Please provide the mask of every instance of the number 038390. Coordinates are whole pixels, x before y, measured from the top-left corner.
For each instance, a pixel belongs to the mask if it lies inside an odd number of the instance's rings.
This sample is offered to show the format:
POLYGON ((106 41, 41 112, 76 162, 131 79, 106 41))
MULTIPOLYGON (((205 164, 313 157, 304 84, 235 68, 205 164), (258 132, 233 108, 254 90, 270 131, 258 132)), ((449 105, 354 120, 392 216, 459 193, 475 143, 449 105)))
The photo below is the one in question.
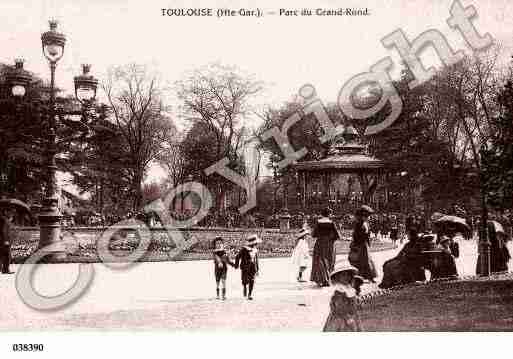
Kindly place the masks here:
POLYGON ((43 344, 13 344, 12 346, 12 350, 16 352, 40 352, 44 351, 44 347, 43 344))

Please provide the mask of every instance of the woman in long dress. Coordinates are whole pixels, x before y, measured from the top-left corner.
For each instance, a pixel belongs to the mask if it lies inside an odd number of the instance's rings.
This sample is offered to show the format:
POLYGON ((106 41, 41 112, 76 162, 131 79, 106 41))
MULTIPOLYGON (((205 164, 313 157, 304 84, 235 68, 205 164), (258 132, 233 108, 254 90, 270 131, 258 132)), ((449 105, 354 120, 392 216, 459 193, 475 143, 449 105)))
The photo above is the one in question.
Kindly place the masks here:
POLYGON ((353 266, 357 268, 360 276, 372 282, 377 276, 375 266, 369 254, 370 238, 370 234, 368 222, 368 217, 374 212, 373 209, 365 205, 356 211, 356 218, 352 241, 350 245, 349 261, 353 266))
POLYGON ((423 253, 424 249, 431 249, 431 246, 428 247, 428 243, 433 243, 434 250, 434 241, 436 236, 431 234, 425 235, 420 239, 416 230, 409 230, 409 240, 404 246, 397 256, 387 261, 383 264, 383 277, 382 281, 379 285, 380 288, 384 289, 399 285, 416 282, 417 281, 423 282, 426 280, 425 269, 429 268, 430 263, 427 257, 423 253))
MULTIPOLYGON (((488 237, 490 244, 490 270, 492 273, 503 272, 508 271, 508 263, 511 257, 506 244, 504 233, 500 232, 497 232, 496 228, 493 222, 489 222, 487 227, 488 229, 488 237)), ((484 274, 481 267, 482 257, 479 253, 477 263, 477 267, 476 271, 478 275, 484 274)))
POLYGON ((327 208, 321 212, 322 217, 317 222, 313 230, 312 235, 316 240, 314 247, 311 276, 311 281, 317 283, 318 286, 322 287, 331 285, 329 275, 333 271, 336 257, 335 246, 335 241, 341 238, 340 237, 334 224, 329 217, 331 211, 327 208))

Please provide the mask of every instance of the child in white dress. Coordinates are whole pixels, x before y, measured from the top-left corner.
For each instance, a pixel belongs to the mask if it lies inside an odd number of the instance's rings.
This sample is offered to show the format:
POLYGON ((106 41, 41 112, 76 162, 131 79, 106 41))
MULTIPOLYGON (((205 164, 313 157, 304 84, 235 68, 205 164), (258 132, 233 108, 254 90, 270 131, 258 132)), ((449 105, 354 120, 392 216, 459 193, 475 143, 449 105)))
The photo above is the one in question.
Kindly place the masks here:
POLYGON ((303 278, 303 273, 307 268, 311 260, 309 247, 307 241, 306 242, 307 237, 310 233, 307 229, 302 229, 298 234, 297 238, 297 242, 295 247, 292 253, 292 262, 294 266, 298 271, 297 282, 306 282, 303 278))

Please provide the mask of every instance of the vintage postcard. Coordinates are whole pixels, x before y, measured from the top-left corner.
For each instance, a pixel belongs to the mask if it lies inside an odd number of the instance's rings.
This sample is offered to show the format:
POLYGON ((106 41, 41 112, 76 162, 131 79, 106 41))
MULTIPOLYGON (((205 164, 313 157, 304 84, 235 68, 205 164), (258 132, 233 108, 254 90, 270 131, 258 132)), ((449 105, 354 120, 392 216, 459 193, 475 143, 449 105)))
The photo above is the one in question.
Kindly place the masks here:
POLYGON ((1 0, 0 15, 0 330, 6 334, 4 348, 8 356, 27 351, 50 354, 47 341, 9 337, 13 333, 80 333, 117 332, 212 333, 294 333, 357 332, 492 332, 513 330, 513 244, 513 3, 508 0, 281 0, 275 1, 1 0))

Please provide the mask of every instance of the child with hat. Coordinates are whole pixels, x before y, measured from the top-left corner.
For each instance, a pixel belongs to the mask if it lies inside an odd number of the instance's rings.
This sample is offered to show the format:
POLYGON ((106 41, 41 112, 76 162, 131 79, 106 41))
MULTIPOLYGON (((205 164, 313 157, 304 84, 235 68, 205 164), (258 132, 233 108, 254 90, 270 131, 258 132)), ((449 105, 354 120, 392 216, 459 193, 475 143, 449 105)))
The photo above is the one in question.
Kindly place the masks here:
POLYGON ((235 267, 235 263, 231 262, 225 250, 224 245, 224 241, 222 237, 219 236, 214 239, 214 244, 213 259, 215 267, 216 293, 216 297, 219 301, 220 297, 220 286, 221 288, 222 296, 222 300, 226 300, 226 280, 227 276, 228 264, 235 267))
POLYGON ((336 266, 330 275, 331 281, 335 289, 330 302, 330 312, 325 324, 323 331, 327 332, 352 331, 361 331, 357 310, 357 297, 359 293, 359 287, 363 282, 362 278, 357 276, 358 270, 349 264, 344 263, 336 266))
POLYGON ((300 282, 306 282, 303 279, 303 273, 307 268, 310 261, 310 253, 308 244, 306 240, 307 236, 311 233, 308 230, 303 228, 297 235, 297 243, 292 253, 292 264, 298 268, 298 272, 297 281, 300 282))
POLYGON ((258 251, 256 247, 260 240, 255 233, 247 238, 247 243, 238 253, 235 260, 235 266, 241 270, 241 276, 243 288, 243 295, 249 300, 253 299, 252 295, 253 293, 255 278, 258 274, 259 270, 258 257, 258 251))

